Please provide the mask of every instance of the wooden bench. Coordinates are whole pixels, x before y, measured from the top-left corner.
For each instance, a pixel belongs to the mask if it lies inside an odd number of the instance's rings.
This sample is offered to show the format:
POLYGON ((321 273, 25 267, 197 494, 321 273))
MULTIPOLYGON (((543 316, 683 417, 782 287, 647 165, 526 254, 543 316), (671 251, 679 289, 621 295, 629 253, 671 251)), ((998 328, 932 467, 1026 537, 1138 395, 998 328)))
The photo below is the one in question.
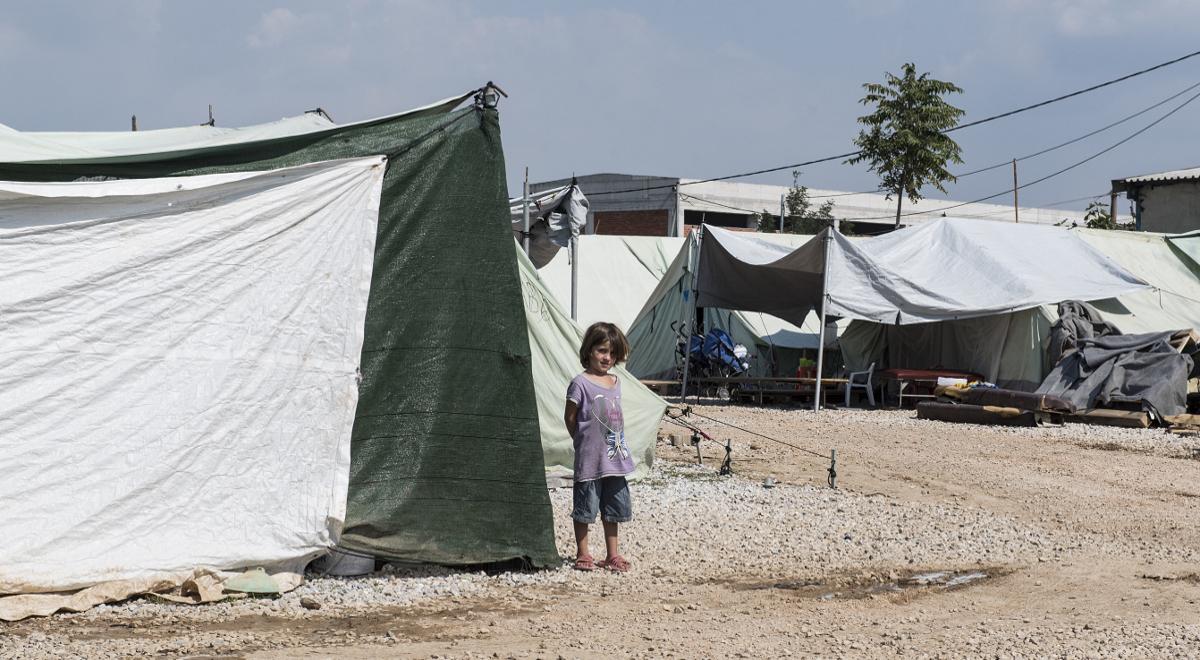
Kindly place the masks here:
MULTIPOLYGON (((804 399, 811 400, 815 393, 816 378, 778 377, 729 377, 727 378, 699 378, 694 381, 699 385, 726 385, 730 391, 731 399, 741 402, 753 402, 761 405, 767 402, 793 402, 804 399)), ((849 381, 844 378, 822 378, 822 406, 827 403, 830 392, 840 393, 849 381)))
POLYGON ((656 393, 660 396, 666 396, 672 393, 672 391, 678 391, 681 386, 681 382, 672 380, 639 380, 642 384, 656 393))

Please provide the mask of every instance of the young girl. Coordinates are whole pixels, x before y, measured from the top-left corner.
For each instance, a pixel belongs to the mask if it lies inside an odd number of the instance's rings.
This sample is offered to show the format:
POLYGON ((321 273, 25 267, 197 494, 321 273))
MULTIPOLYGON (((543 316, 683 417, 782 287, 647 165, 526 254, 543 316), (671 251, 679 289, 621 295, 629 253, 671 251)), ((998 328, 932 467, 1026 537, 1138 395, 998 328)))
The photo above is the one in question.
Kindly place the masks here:
POLYGON ((630 569, 630 563, 620 556, 618 546, 618 524, 632 519, 632 504, 625 476, 633 472, 635 465, 624 436, 620 381, 609 371, 628 357, 629 345, 623 333, 614 324, 601 322, 591 325, 586 331, 580 351, 580 360, 585 371, 573 379, 568 387, 565 414, 566 427, 572 435, 575 453, 574 468, 574 503, 572 515, 577 546, 575 569, 589 571, 599 566, 623 573, 630 569), (588 532, 598 513, 602 517, 607 555, 603 561, 595 563, 589 552, 588 532))

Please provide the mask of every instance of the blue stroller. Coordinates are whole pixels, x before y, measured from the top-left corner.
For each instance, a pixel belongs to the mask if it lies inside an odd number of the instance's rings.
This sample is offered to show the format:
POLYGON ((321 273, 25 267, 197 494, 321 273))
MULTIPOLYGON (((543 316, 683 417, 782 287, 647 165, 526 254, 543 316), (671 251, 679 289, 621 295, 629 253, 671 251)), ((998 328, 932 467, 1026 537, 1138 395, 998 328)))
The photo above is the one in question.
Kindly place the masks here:
MULTIPOLYGON (((688 332, 686 325, 673 323, 671 327, 677 333, 677 369, 681 378, 684 368, 684 360, 690 361, 689 372, 691 378, 714 378, 744 376, 749 372, 751 356, 745 346, 735 343, 727 332, 719 328, 713 328, 704 335, 688 332)), ((729 391, 727 386, 721 384, 716 393, 719 398, 729 399, 729 391)))

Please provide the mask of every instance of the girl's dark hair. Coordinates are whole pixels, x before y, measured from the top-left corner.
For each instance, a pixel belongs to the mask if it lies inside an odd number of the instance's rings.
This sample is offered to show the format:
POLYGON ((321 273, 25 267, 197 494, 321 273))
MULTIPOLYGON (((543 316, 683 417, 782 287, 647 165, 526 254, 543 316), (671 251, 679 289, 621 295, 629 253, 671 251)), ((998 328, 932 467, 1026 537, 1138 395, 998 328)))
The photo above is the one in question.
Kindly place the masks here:
POLYGON ((615 364, 620 364, 626 360, 630 352, 630 346, 625 335, 616 325, 606 322, 597 322, 587 328, 580 350, 580 362, 585 369, 589 367, 590 354, 596 346, 605 343, 609 343, 615 364))

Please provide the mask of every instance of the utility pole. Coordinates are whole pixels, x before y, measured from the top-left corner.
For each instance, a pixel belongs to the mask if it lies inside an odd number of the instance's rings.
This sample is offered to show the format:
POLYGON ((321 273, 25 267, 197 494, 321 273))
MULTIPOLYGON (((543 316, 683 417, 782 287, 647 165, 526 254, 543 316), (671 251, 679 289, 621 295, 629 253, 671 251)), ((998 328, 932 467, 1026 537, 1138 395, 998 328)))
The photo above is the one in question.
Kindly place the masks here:
POLYGON ((137 125, 137 120, 136 115, 132 115, 131 118, 131 131, 137 132, 136 131, 138 130, 137 125))
POLYGON ((1110 221, 1115 225, 1117 221, 1117 214, 1116 205, 1118 192, 1114 190, 1110 192, 1110 221))
POLYGON ((781 193, 780 204, 780 211, 779 232, 780 234, 784 233, 785 204, 786 195, 781 193))
POLYGON ((1018 189, 1017 166, 1015 157, 1012 162, 1014 189, 1013 187, 1014 203, 1014 222, 1019 223, 1018 189))

